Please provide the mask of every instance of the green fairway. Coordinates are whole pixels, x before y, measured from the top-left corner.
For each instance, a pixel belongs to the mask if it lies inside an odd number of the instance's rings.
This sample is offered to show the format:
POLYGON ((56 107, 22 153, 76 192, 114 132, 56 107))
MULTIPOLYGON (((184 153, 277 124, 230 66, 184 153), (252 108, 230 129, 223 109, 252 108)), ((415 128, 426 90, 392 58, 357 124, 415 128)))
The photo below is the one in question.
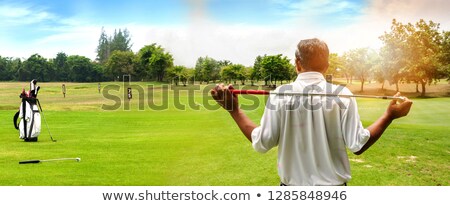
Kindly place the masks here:
MULTIPOLYGON (((105 98, 98 92, 96 83, 66 83, 67 95, 64 99, 61 93, 61 83, 38 83, 42 88, 39 95, 50 130, 57 142, 52 143, 43 119, 41 134, 37 143, 26 143, 18 138, 18 131, 13 128, 12 119, 20 104, 19 94, 23 87, 28 88, 28 82, 9 83, 1 82, 0 88, 0 185, 279 185, 276 165, 277 153, 276 149, 264 154, 259 154, 253 150, 250 142, 244 137, 227 112, 220 109, 210 110, 205 108, 208 104, 217 109, 212 99, 201 91, 196 91, 194 101, 201 106, 197 109, 177 109, 174 103, 174 91, 168 90, 168 109, 157 111, 148 107, 147 85, 143 83, 131 83, 140 86, 145 90, 144 111, 139 110, 139 95, 135 88, 129 111, 122 107, 113 111, 106 111, 101 108, 102 104, 113 105, 113 101, 105 98), (18 165, 19 160, 36 159, 51 159, 65 157, 80 157, 82 161, 49 162, 38 164, 18 165)), ((431 98, 427 99, 414 99, 413 108, 408 117, 395 121, 376 144, 361 156, 350 154, 352 173, 352 179, 348 185, 450 185, 450 127, 450 98, 431 98)), ((385 100, 358 99, 359 109, 363 124, 367 126, 383 113, 389 101, 385 100)), ((254 97, 262 103, 258 108, 246 113, 258 124, 264 109, 264 97, 254 97)), ((157 89, 151 99, 157 104, 162 104, 165 90, 157 89)), ((184 91, 179 93, 180 103, 188 103, 188 92, 184 91)), ((122 94, 123 88, 119 91, 111 91, 110 94, 122 94)), ((102 87, 116 84, 120 83, 102 83, 102 87)), ((252 102, 244 99, 242 103, 252 102)))

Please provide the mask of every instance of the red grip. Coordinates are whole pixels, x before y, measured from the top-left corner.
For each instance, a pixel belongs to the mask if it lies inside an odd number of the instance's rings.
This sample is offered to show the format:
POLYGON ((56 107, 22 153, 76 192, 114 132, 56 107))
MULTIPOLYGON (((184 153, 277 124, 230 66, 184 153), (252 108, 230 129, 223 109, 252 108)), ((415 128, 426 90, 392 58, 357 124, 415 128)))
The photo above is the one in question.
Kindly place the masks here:
POLYGON ((263 95, 269 95, 270 93, 269 91, 261 90, 232 90, 230 91, 234 94, 248 94, 263 95))

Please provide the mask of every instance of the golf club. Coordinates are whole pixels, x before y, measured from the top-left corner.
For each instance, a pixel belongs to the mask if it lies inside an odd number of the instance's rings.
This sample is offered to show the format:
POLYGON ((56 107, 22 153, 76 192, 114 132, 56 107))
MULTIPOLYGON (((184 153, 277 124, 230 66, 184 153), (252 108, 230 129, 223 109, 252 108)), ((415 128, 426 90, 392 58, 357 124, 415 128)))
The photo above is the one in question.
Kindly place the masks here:
POLYGON ((75 160, 76 162, 80 162, 81 160, 82 159, 78 157, 76 158, 61 158, 55 159, 39 160, 28 160, 20 161, 19 164, 26 164, 37 163, 46 162, 57 161, 61 161, 70 160, 68 161, 75 160))
POLYGON ((277 92, 261 90, 237 90, 235 89, 230 91, 234 94, 245 94, 266 95, 287 95, 308 96, 324 96, 351 98, 349 97, 367 98, 388 99, 402 100, 403 102, 406 98, 402 96, 397 97, 393 96, 385 96, 365 95, 354 95, 336 94, 316 93, 312 93, 292 92, 277 92))
POLYGON ((44 115, 43 112, 41 105, 38 99, 36 99, 38 105, 42 116, 46 125, 48 132, 52 141, 52 142, 56 142, 58 140, 53 139, 52 135, 50 131, 44 115))

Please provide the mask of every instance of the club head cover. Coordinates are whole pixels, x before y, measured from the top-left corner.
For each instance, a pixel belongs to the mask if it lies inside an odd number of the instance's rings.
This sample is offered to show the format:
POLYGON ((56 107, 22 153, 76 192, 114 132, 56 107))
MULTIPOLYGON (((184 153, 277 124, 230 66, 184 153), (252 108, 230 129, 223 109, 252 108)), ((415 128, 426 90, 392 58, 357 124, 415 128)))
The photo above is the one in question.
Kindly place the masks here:
POLYGON ((40 86, 37 86, 34 93, 34 97, 38 97, 37 96, 40 89, 40 86))

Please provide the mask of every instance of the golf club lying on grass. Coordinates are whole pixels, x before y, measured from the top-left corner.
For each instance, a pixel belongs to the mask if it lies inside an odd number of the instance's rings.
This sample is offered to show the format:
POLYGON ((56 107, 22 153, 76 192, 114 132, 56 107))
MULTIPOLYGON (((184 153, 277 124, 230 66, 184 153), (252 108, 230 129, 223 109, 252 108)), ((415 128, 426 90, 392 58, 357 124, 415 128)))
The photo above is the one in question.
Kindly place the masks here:
POLYGON ((82 159, 78 157, 76 158, 61 158, 55 159, 39 160, 28 160, 20 161, 19 164, 26 164, 39 163, 43 162, 60 161, 70 160, 69 161, 75 160, 76 162, 80 162, 81 160, 82 159))
POLYGON ((277 92, 261 90, 237 90, 235 89, 230 91, 234 94, 244 94, 265 95, 284 95, 305 96, 324 96, 351 98, 349 97, 367 98, 388 99, 393 99, 405 101, 405 97, 401 96, 397 97, 393 96, 385 96, 365 95, 352 95, 336 94, 316 93, 312 93, 292 92, 277 92))

